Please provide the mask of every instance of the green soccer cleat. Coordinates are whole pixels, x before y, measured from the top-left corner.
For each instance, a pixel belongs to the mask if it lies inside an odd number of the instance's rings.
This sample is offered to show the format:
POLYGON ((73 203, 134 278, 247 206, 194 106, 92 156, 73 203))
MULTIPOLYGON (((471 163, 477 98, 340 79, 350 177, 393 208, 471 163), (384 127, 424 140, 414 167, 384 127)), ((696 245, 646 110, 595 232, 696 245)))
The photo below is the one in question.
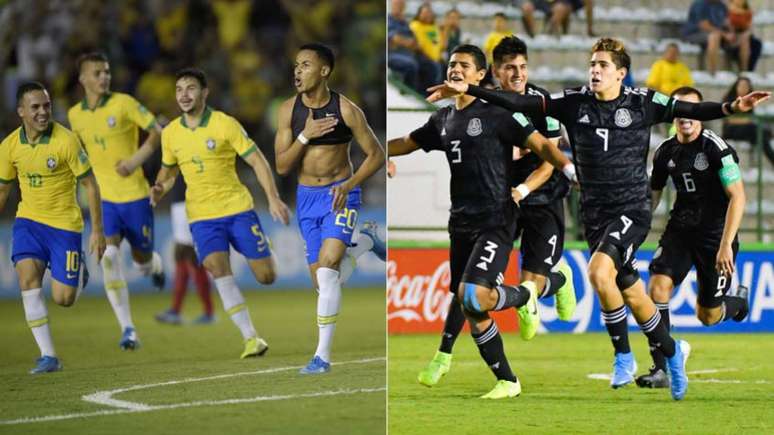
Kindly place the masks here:
POLYGON ((494 388, 490 392, 486 394, 481 396, 482 399, 498 399, 518 397, 521 392, 521 384, 517 378, 517 382, 513 382, 505 380, 498 380, 494 388))
POLYGON ((572 269, 568 263, 564 260, 561 260, 558 267, 558 272, 562 273, 567 278, 565 282, 555 295, 556 301, 556 308, 559 319, 564 321, 568 321, 572 319, 576 306, 576 299, 573 281, 573 274, 572 269))
POLYGON ((240 357, 242 359, 249 358, 247 357, 263 356, 269 348, 266 341, 259 337, 251 337, 245 341, 245 348, 243 352, 240 357))
POLYGON ((428 387, 431 387, 437 384, 444 375, 449 372, 451 364, 452 354, 439 351, 437 351, 434 357, 424 370, 420 372, 417 378, 419 383, 428 387))
POLYGON ((530 293, 530 297, 527 303, 517 309, 519 320, 520 335, 523 340, 531 340, 536 335, 540 322, 537 299, 538 297, 536 288, 534 283, 530 281, 526 281, 520 284, 520 285, 527 288, 530 293))

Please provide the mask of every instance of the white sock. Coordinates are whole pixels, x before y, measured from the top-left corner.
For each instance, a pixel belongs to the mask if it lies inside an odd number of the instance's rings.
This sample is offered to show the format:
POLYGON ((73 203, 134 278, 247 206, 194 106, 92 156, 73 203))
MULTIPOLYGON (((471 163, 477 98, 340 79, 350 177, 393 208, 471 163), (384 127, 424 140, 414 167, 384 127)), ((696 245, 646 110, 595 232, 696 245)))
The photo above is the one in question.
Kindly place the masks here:
POLYGON ((42 356, 56 356, 48 322, 47 311, 41 288, 25 290, 21 292, 26 321, 31 330, 42 356))
POLYGON ((253 337, 257 337, 257 333, 251 321, 248 309, 242 294, 235 282, 234 277, 230 275, 214 279, 214 282, 222 301, 225 310, 230 316, 235 325, 239 328, 242 335, 245 340, 253 337))
POLYGON ((161 273, 163 269, 163 263, 161 257, 155 250, 152 254, 152 259, 145 263, 140 263, 134 262, 134 266, 145 276, 161 273))
POLYGON ((335 331, 337 316, 339 311, 341 300, 341 287, 339 281, 339 272, 331 268, 319 267, 316 272, 316 276, 319 288, 319 292, 317 306, 317 318, 319 333, 318 340, 318 344, 315 354, 327 362, 330 362, 330 355, 333 337, 335 331))
POLYGON ((135 328, 131 317, 128 287, 121 269, 119 247, 112 245, 108 245, 103 256, 101 263, 103 274, 105 291, 108 299, 113 309, 122 331, 129 327, 135 328))

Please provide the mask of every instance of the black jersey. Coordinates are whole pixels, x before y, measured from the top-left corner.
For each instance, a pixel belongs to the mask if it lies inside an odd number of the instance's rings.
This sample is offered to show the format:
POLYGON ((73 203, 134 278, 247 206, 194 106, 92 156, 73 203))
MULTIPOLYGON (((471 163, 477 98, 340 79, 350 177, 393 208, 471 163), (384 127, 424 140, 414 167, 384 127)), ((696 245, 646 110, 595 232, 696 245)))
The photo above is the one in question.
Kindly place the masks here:
MULTIPOLYGON (((523 205, 545 205, 565 196, 569 191, 569 181, 560 171, 554 170, 550 178, 543 184, 520 202, 523 205)), ((535 153, 529 152, 512 162, 513 175, 510 186, 515 187, 522 183, 539 167, 543 164, 543 160, 535 153)), ((561 134, 559 121, 549 116, 534 116, 529 118, 535 129, 547 138, 559 138, 561 134)), ((548 98, 549 93, 544 89, 528 83, 526 89, 526 95, 541 95, 548 98)))
MULTIPOLYGON (((338 122, 332 131, 318 138, 310 139, 309 145, 325 145, 348 144, 353 137, 351 129, 345 124, 340 108, 340 96, 338 93, 331 91, 329 100, 327 104, 320 108, 312 108, 313 119, 319 119, 331 116, 337 117, 338 122)), ((310 108, 303 103, 300 93, 295 100, 292 113, 291 124, 294 139, 299 135, 304 129, 310 108)))
POLYGON ((463 231, 507 225, 513 205, 510 192, 511 165, 513 146, 523 147, 528 136, 534 132, 534 128, 527 118, 519 113, 515 114, 477 99, 460 111, 453 105, 435 111, 426 124, 411 133, 411 138, 425 151, 439 150, 445 152, 451 173, 450 188, 451 202, 449 230, 463 231))
POLYGON ((667 177, 671 177, 677 192, 677 197, 670 215, 669 225, 687 229, 700 229, 704 233, 722 233, 729 200, 721 183, 719 172, 724 166, 738 163, 739 159, 735 150, 716 134, 710 130, 704 129, 696 140, 686 144, 680 144, 674 136, 661 143, 654 156, 652 174, 650 183, 652 190, 662 190, 666 183, 667 177))

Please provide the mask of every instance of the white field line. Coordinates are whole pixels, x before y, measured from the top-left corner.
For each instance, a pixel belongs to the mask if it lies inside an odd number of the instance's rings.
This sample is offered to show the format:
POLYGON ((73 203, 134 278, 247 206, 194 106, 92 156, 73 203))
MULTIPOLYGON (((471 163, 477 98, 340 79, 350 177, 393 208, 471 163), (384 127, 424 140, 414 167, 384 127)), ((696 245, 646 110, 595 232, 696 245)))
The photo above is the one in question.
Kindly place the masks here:
MULTIPOLYGON (((692 378, 689 382, 702 383, 735 384, 771 384, 772 382, 768 380, 749 380, 727 379, 717 379, 713 378, 701 379, 692 378)), ((721 368, 719 369, 708 369, 689 371, 685 372, 690 375, 707 374, 711 374, 723 372, 736 372, 740 370, 736 368, 721 368)), ((587 375, 587 378, 595 380, 602 380, 609 381, 611 377, 611 373, 592 373, 587 375)))
MULTIPOLYGON (((113 390, 101 391, 88 395, 83 395, 82 399, 89 402, 116 408, 90 412, 43 416, 39 417, 29 417, 11 420, 0 420, 0 425, 10 425, 43 422, 119 414, 145 412, 161 410, 203 406, 210 406, 306 398, 386 391, 386 387, 332 390, 320 392, 285 395, 259 396, 248 398, 219 400, 215 401, 208 400, 160 405, 149 405, 137 402, 124 401, 111 398, 113 395, 125 392, 162 386, 227 378, 280 372, 285 371, 298 370, 304 366, 288 366, 254 371, 233 373, 197 378, 191 378, 151 384, 137 385, 113 390)), ((387 360, 383 357, 378 357, 331 363, 335 365, 362 364, 387 360)))

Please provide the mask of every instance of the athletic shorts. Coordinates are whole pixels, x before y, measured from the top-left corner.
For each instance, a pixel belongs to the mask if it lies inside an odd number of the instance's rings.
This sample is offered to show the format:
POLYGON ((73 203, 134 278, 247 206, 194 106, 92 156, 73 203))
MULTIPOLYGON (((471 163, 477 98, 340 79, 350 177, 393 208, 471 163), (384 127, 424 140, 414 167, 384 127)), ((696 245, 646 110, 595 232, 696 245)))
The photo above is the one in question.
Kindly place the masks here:
POLYGON ((474 284, 492 288, 502 283, 513 245, 514 224, 505 227, 501 227, 469 232, 450 232, 450 265, 452 277, 450 291, 457 292, 461 282, 474 284))
POLYGON ((619 273, 624 272, 637 273, 635 255, 636 251, 646 238, 650 228, 651 215, 647 212, 641 211, 633 211, 610 217, 592 225, 586 224, 585 232, 591 253, 598 251, 604 252, 612 258, 619 273))
MULTIPOLYGON (((697 301, 700 306, 707 308, 714 308, 721 305, 723 297, 731 285, 731 278, 717 273, 715 266, 717 253, 720 243, 720 237, 707 237, 706 233, 688 231, 667 225, 649 267, 650 275, 659 274, 669 276, 676 287, 682 282, 690 270, 692 266, 696 266, 697 282, 699 291, 697 301)), ((734 262, 738 252, 738 240, 734 240, 732 245, 734 262)))
POLYGON ((332 211, 332 201, 333 197, 331 191, 333 187, 346 181, 342 180, 323 186, 307 186, 299 184, 297 190, 297 217, 300 231, 305 243, 305 252, 307 264, 317 263, 323 240, 331 238, 341 240, 345 245, 350 246, 353 233, 355 229, 361 204, 361 189, 357 187, 349 192, 345 208, 336 212, 332 211))
POLYGON ((520 251, 521 255, 521 270, 547 276, 553 267, 557 265, 562 256, 565 229, 563 200, 559 199, 545 205, 525 205, 521 207, 516 226, 514 241, 521 237, 520 251))
POLYGON ((208 255, 214 252, 229 252, 229 245, 233 246, 235 250, 243 255, 248 259, 258 259, 269 257, 271 253, 269 240, 262 228, 258 216, 254 210, 250 210, 241 213, 220 218, 197 221, 190 226, 196 252, 200 263, 202 263, 208 255))
POLYGON ((72 287, 77 287, 79 283, 79 277, 83 256, 81 248, 81 233, 59 229, 24 218, 17 218, 13 224, 12 235, 12 260, 14 264, 24 259, 33 258, 42 261, 51 272, 53 279, 72 287))
POLYGON ((154 227, 153 212, 148 198, 144 198, 139 200, 123 203, 118 203, 102 201, 103 221, 105 236, 107 237, 119 235, 130 243, 132 249, 148 253, 153 251, 153 235, 154 227))
POLYGON ((179 202, 171 203, 170 212, 172 229, 174 241, 176 243, 188 246, 193 246, 193 240, 187 218, 185 202, 179 202))

